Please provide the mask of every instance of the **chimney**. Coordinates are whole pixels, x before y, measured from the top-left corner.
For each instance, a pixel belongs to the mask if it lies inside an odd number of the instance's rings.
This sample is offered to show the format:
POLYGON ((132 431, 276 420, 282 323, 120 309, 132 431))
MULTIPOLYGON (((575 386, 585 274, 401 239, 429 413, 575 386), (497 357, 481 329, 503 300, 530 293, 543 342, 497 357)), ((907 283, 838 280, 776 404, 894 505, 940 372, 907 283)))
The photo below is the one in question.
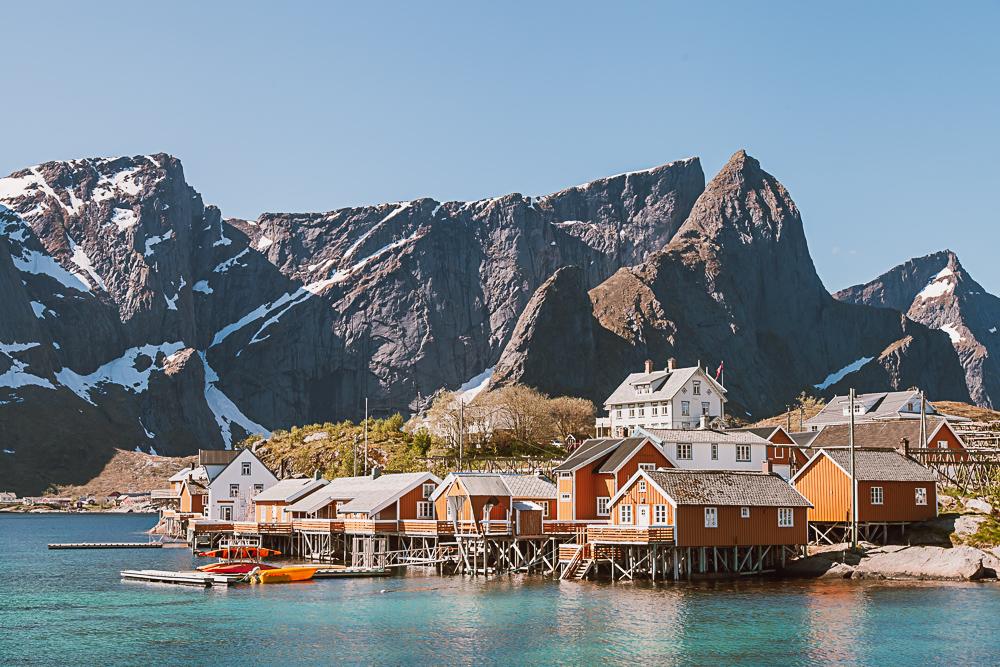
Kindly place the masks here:
POLYGON ((699 419, 699 429, 703 430, 707 430, 709 427, 709 415, 701 415, 699 419))
POLYGON ((905 456, 909 457, 909 439, 903 436, 900 440, 901 449, 902 449, 905 456))
POLYGON ((672 357, 668 359, 667 365, 667 369, 668 371, 672 371, 676 370, 677 362, 676 358, 672 357))
POLYGON ((765 460, 762 464, 762 472, 769 474, 773 473, 773 468, 772 464, 769 460, 765 459, 765 460))
POLYGON ((645 361, 645 374, 649 374, 653 372, 653 364, 652 360, 648 359, 646 360, 645 361))
POLYGON ((372 467, 371 474, 371 479, 376 479, 381 476, 382 471, 381 467, 376 465, 372 467))

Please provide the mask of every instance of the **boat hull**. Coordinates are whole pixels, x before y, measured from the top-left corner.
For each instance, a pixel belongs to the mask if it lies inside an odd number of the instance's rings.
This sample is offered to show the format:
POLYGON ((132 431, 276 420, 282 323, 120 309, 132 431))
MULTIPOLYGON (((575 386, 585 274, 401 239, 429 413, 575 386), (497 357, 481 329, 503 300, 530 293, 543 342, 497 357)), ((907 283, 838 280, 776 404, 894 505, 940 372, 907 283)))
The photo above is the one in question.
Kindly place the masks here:
POLYGON ((201 566, 197 568, 200 571, 208 573, 223 574, 246 574, 258 568, 262 571, 267 571, 279 568, 277 566, 261 563, 246 562, 242 563, 221 562, 201 566))
POLYGON ((307 566, 291 566, 267 570, 263 570, 255 574, 255 578, 261 583, 284 583, 311 580, 314 576, 319 567, 307 566))

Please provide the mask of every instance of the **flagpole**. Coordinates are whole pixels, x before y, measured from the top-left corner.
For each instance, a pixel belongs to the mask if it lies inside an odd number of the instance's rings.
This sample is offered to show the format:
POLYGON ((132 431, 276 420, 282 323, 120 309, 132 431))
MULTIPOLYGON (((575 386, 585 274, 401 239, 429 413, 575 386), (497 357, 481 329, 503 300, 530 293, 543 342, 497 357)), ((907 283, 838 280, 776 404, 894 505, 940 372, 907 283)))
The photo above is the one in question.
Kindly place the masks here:
POLYGON ((368 474, 369 470, 369 459, 368 436, 368 398, 366 395, 365 402, 365 422, 364 426, 365 470, 365 474, 368 474))

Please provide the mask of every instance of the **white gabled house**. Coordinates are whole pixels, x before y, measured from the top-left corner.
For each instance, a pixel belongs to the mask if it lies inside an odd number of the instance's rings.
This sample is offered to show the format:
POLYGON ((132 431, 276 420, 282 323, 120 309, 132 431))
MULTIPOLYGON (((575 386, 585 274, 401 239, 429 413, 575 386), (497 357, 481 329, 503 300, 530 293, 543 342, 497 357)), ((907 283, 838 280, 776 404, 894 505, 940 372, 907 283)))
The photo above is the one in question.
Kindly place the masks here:
POLYGON ((208 485, 208 498, 205 512, 208 519, 220 521, 252 521, 254 516, 254 497, 266 489, 278 483, 278 479, 250 449, 243 449, 223 468, 215 476, 208 485))
POLYGON ((682 469, 701 470, 761 471, 768 462, 768 441, 755 433, 744 431, 727 431, 711 429, 654 429, 638 428, 634 437, 645 437, 652 441, 669 461, 669 467, 682 469))
POLYGON ((629 374, 603 404, 608 416, 598 420, 598 430, 615 439, 632 436, 637 428, 656 429, 692 429, 707 421, 725 417, 726 389, 700 367, 677 368, 675 359, 670 359, 666 369, 654 371, 652 361, 646 361, 644 372, 629 374))

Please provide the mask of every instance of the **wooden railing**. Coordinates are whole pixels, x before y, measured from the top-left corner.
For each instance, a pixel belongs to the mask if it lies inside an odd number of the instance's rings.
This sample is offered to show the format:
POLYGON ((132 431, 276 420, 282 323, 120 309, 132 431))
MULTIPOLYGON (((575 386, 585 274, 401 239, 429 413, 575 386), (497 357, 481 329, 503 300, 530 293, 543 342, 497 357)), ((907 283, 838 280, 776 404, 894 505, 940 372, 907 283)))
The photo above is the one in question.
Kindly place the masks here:
POLYGON ((314 533, 335 533, 344 532, 344 520, 340 519, 296 519, 292 521, 292 526, 295 531, 309 532, 314 533))
POLYGON ((646 527, 638 527, 607 525, 602 526, 596 525, 587 526, 587 537, 589 542, 644 544, 656 542, 674 542, 674 528, 670 526, 646 527))
POLYGON ((543 532, 547 534, 561 534, 570 535, 574 534, 579 530, 584 528, 586 524, 584 524, 568 521, 553 521, 545 520, 543 523, 543 532))
POLYGON ((433 536, 441 534, 453 534, 454 528, 452 522, 431 520, 401 520, 399 523, 399 530, 408 535, 422 535, 433 536))
POLYGON ((197 520, 192 522, 192 527, 195 533, 205 533, 228 532, 232 532, 234 527, 232 522, 214 521, 210 520, 198 521, 197 520))

